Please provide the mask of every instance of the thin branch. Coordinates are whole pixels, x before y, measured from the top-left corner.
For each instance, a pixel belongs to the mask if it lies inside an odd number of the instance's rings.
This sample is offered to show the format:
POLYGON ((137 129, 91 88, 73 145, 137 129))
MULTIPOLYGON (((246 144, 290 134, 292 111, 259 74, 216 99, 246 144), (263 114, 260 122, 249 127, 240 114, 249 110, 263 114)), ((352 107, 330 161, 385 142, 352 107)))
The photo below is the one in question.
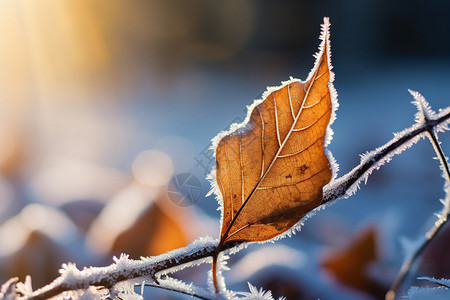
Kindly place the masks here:
MULTIPOLYGON (((194 246, 192 244, 184 248, 177 249, 160 256, 154 257, 150 260, 132 261, 132 267, 128 267, 125 272, 117 267, 117 263, 104 268, 96 268, 92 267, 78 272, 75 276, 70 276, 70 280, 66 280, 64 273, 52 283, 34 292, 28 299, 39 300, 47 299, 66 291, 85 289, 91 286, 102 286, 109 289, 113 288, 117 283, 142 277, 151 278, 157 283, 158 273, 169 273, 169 269, 181 269, 183 265, 202 260, 213 256, 217 246, 217 240, 194 246)), ((335 180, 332 184, 325 187, 323 204, 353 194, 358 183, 369 175, 371 171, 377 168, 387 161, 394 155, 399 153, 419 140, 424 133, 435 128, 447 128, 450 118, 450 109, 449 107, 424 124, 416 124, 400 133, 392 140, 385 145, 367 154, 359 165, 347 174, 335 180)), ((236 252, 244 243, 238 242, 224 244, 222 249, 231 252, 236 252)))
POLYGON ((324 187, 324 193, 322 205, 324 204, 342 197, 352 195, 356 190, 359 183, 369 175, 373 170, 378 168, 383 164, 391 159, 394 155, 399 154, 415 143, 419 141, 422 136, 427 132, 438 126, 446 126, 450 121, 450 107, 435 115, 436 119, 430 119, 423 123, 418 123, 404 130, 396 135, 396 137, 384 145, 364 155, 360 164, 353 169, 348 173, 338 178, 330 184, 324 187))
POLYGON ((428 136, 430 140, 433 145, 436 152, 443 168, 444 176, 445 176, 448 183, 449 185, 450 183, 450 171, 448 162, 446 157, 439 142, 438 142, 437 138, 433 132, 432 131, 428 131, 428 136))
MULTIPOLYGON (((439 219, 426 235, 426 238, 423 242, 409 258, 405 261, 400 270, 396 278, 391 287, 387 293, 385 299, 388 300, 394 300, 398 293, 398 291, 404 280, 408 274, 413 264, 423 251, 443 227, 447 222, 450 216, 448 210, 445 216, 441 216, 439 219)), ((450 173, 448 163, 445 156, 443 151, 435 135, 431 129, 427 129, 427 136, 430 140, 437 154, 441 164, 448 184, 450 184, 450 173)), ((447 197, 450 197, 448 194, 447 197)))
POLYGON ((64 273, 52 283, 34 292, 28 299, 38 300, 47 299, 63 292, 78 289, 85 289, 91 286, 95 286, 104 287, 110 289, 114 287, 117 283, 136 278, 143 277, 150 277, 156 282, 157 273, 173 268, 178 267, 181 269, 183 264, 190 263, 212 256, 216 248, 216 241, 210 239, 209 243, 204 243, 205 245, 197 250, 191 250, 188 246, 181 249, 177 249, 160 256, 154 257, 150 263, 144 260, 138 261, 133 261, 135 266, 127 267, 126 273, 122 268, 117 268, 117 262, 112 264, 108 267, 98 268, 93 267, 82 270, 75 276, 71 276, 70 280, 64 280, 64 273))

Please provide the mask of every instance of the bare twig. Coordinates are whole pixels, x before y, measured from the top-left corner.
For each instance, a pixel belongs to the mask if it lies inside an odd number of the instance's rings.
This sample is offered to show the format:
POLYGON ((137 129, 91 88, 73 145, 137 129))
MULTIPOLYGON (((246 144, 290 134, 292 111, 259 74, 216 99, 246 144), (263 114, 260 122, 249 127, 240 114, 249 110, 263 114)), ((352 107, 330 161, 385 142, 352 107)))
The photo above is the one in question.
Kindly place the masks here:
POLYGON ((410 146, 415 143, 428 132, 437 126, 450 123, 450 107, 437 114, 435 119, 430 119, 425 122, 416 124, 398 133, 396 137, 384 145, 370 152, 363 156, 361 163, 348 173, 338 178, 331 184, 324 187, 324 192, 323 203, 327 203, 331 201, 336 200, 344 196, 350 196, 355 192, 359 183, 369 175, 372 171, 391 159, 394 155, 399 154, 410 146))
POLYGON ((210 243, 210 245, 193 252, 185 251, 178 249, 168 253, 164 256, 159 256, 163 259, 152 262, 150 265, 144 261, 135 261, 135 267, 128 268, 126 273, 119 269, 113 267, 116 263, 104 268, 91 268, 80 271, 80 275, 75 278, 71 278, 70 283, 65 280, 60 280, 62 276, 57 279, 51 284, 36 291, 28 298, 35 300, 47 299, 63 292, 72 290, 85 289, 91 286, 95 286, 104 287, 110 289, 114 287, 117 283, 128 280, 141 277, 150 277, 155 279, 156 273, 172 268, 181 266, 185 264, 211 256, 217 247, 214 243, 210 243), (101 276, 93 276, 93 280, 86 280, 87 275, 97 271, 101 276), (102 269, 106 270, 110 269, 110 271, 102 272, 102 269), (83 276, 82 272, 85 272, 86 276, 83 276))
MULTIPOLYGON (((391 287, 387 293, 385 299, 388 300, 394 300, 398 293, 398 291, 404 280, 408 274, 413 264, 423 251, 443 227, 447 222, 450 216, 448 210, 445 216, 441 216, 439 219, 427 234, 423 242, 415 251, 404 263, 401 268, 396 278, 391 287)), ((441 164, 448 184, 450 184, 450 173, 449 166, 443 151, 431 127, 427 131, 427 136, 431 142, 437 154, 441 164)), ((450 197, 448 194, 447 197, 450 197)))

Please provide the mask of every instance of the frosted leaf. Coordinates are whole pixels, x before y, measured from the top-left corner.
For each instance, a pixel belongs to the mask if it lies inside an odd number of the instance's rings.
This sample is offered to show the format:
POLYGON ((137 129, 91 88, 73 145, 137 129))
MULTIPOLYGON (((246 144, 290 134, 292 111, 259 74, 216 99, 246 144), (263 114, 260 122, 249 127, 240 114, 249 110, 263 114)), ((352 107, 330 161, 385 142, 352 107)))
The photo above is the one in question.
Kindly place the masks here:
MULTIPOLYGON (((301 229, 307 220, 315 215, 319 211, 324 209, 328 206, 326 205, 321 205, 306 214, 300 221, 288 230, 281 234, 266 242, 274 242, 280 239, 282 239, 286 237, 290 237, 294 235, 301 230, 301 229)), ((266 243, 264 242, 259 242, 262 243, 266 243)))
MULTIPOLYGON (((236 293, 242 296, 244 296, 239 298, 239 299, 252 300, 274 300, 271 291, 264 291, 261 287, 259 290, 254 286, 249 283, 248 282, 249 291, 251 292, 242 292, 236 293)), ((280 297, 278 300, 286 299, 284 297, 280 297)))
MULTIPOLYGON (((333 67, 331 63, 330 39, 328 38, 330 35, 330 25, 329 18, 325 17, 324 22, 321 26, 321 31, 319 39, 321 40, 318 52, 314 56, 315 60, 314 65, 307 77, 305 81, 291 77, 286 81, 282 82, 280 86, 268 87, 260 99, 255 100, 251 105, 247 106, 247 115, 243 122, 239 124, 233 123, 228 130, 220 132, 219 134, 212 139, 212 145, 210 149, 214 150, 214 157, 217 146, 223 137, 234 134, 242 130, 248 130, 247 125, 254 109, 260 104, 272 93, 290 84, 297 82, 305 83, 311 80, 318 68, 321 62, 321 58, 324 54, 327 56, 328 68, 330 76, 328 87, 331 100, 331 117, 327 127, 324 139, 324 146, 327 147, 330 143, 332 139, 333 133, 331 126, 336 118, 336 112, 339 106, 337 97, 338 97, 336 90, 333 83, 335 78, 334 72, 332 71, 333 67)), ((216 169, 213 167, 207 178, 210 182, 211 186, 211 190, 208 192, 207 196, 214 194, 217 201, 218 201, 221 214, 220 224, 223 224, 223 201, 221 193, 219 189, 216 177, 216 169)), ((330 159, 330 164, 332 168, 333 176, 335 179, 338 166, 336 162, 328 151, 327 155, 330 159)), ((290 236, 301 227, 296 225, 295 229, 291 229, 286 233, 278 237, 278 239, 283 237, 290 236)))

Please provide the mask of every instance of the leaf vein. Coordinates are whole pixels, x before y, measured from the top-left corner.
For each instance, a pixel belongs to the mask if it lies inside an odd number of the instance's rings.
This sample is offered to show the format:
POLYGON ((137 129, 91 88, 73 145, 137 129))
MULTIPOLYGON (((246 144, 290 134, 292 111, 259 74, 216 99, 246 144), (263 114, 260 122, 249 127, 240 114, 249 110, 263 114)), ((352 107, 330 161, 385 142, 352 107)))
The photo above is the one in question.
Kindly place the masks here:
POLYGON ((264 172, 264 132, 265 130, 263 117, 260 109, 259 104, 257 107, 261 121, 262 128, 261 139, 261 173, 260 178, 263 176, 264 172))
POLYGON ((235 218, 234 217, 234 207, 232 197, 232 193, 231 176, 230 167, 229 162, 227 150, 227 140, 225 137, 224 142, 224 149, 225 153, 226 161, 228 172, 229 185, 231 205, 231 219, 235 218))
POLYGON ((329 92, 326 93, 319 99, 320 100, 310 105, 307 105, 303 107, 306 109, 311 108, 319 104, 325 97, 329 95, 329 92))
POLYGON ((320 141, 324 138, 321 136, 320 136, 315 140, 311 143, 311 144, 304 148, 294 153, 287 154, 283 155, 279 155, 278 158, 285 158, 294 156, 299 154, 305 151, 311 147, 319 141, 320 141))
POLYGON ((324 117, 326 116, 331 109, 331 107, 327 109, 324 114, 322 114, 319 118, 315 119, 312 123, 306 126, 301 128, 293 129, 294 132, 297 132, 305 130, 311 127, 324 117))
POLYGON ((261 190, 268 189, 276 189, 286 187, 295 186, 300 183, 310 180, 314 177, 318 175, 329 168, 325 167, 320 170, 307 178, 294 183, 286 184, 275 186, 261 186, 257 188, 258 190, 261 189, 261 190))
POLYGON ((242 158, 242 137, 243 136, 239 135, 239 156, 240 160, 241 178, 241 194, 242 202, 243 204, 245 200, 244 197, 244 170, 242 158))
POLYGON ((292 101, 290 93, 290 90, 291 86, 289 85, 287 90, 288 94, 289 101, 291 113, 293 120, 294 121, 295 121, 295 117, 293 108, 292 101))
POLYGON ((327 73, 328 71, 327 69, 326 71, 316 77, 315 80, 317 80, 327 73))
POLYGON ((279 148, 283 147, 282 146, 281 139, 280 140, 279 126, 278 121, 277 108, 276 99, 273 93, 272 92, 272 96, 274 101, 274 110, 276 126, 276 131, 277 137, 279 148))

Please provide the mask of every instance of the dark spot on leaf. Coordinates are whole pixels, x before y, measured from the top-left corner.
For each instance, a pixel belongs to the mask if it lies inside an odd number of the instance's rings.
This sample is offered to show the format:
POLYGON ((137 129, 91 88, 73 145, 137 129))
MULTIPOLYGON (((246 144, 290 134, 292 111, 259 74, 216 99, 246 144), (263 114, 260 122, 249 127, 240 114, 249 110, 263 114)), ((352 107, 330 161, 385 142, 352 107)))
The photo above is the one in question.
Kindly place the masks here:
POLYGON ((236 198, 237 195, 235 194, 233 194, 233 199, 236 198))
POLYGON ((297 167, 297 171, 301 174, 305 174, 306 171, 309 167, 305 164, 299 167, 297 167))
POLYGON ((292 174, 289 174, 284 177, 286 178, 292 178, 292 174))

